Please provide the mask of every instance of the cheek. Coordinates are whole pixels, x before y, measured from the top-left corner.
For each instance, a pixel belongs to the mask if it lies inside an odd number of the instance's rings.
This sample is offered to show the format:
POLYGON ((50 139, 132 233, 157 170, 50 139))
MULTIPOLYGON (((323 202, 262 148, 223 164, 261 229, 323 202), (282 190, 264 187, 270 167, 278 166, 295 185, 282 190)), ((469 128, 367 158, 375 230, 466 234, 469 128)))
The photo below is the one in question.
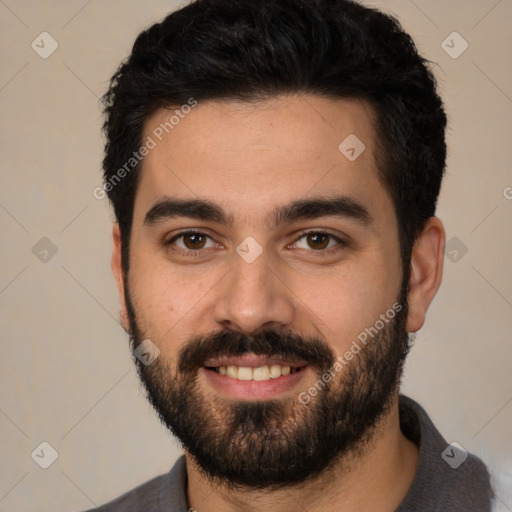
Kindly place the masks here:
POLYGON ((144 327, 145 334, 167 344, 173 339, 186 339, 192 335, 196 335, 202 329, 201 322, 207 322, 210 318, 208 302, 209 293, 218 281, 217 272, 210 272, 198 273, 189 269, 177 270, 168 263, 142 253, 132 259, 130 270, 130 289, 140 324, 144 327))
POLYGON ((336 354, 343 354, 362 331, 375 325, 376 321, 392 307, 397 297, 400 286, 400 273, 386 267, 383 261, 376 257, 371 259, 373 263, 365 266, 354 263, 346 265, 342 268, 334 269, 326 275, 313 277, 304 275, 290 287, 300 299, 299 303, 304 315, 308 316, 317 329, 327 341, 336 354))

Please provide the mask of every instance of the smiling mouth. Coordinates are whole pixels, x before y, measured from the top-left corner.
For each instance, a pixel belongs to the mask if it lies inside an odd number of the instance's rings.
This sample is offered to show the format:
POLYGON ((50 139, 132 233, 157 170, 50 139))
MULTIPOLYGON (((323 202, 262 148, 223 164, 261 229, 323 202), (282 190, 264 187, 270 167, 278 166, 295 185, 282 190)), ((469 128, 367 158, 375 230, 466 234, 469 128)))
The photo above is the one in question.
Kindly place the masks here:
POLYGON ((275 364, 270 365, 263 365, 258 367, 240 366, 231 365, 223 366, 206 366, 205 368, 218 374, 233 379, 241 381, 266 381, 271 379, 275 379, 292 374, 298 373, 306 368, 306 366, 290 366, 275 364))

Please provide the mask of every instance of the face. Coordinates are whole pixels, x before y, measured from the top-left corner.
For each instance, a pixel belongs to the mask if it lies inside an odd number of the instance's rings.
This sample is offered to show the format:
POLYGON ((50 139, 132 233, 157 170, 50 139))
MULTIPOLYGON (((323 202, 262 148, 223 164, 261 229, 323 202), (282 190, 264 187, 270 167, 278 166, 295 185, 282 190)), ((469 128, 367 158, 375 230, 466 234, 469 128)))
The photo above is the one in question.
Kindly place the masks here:
MULTIPOLYGON (((270 99, 256 104, 213 101, 198 104, 166 134, 157 129, 173 113, 162 109, 147 121, 144 137, 157 142, 145 157, 136 196, 129 254, 131 268, 120 286, 133 347, 149 339, 161 353, 149 366, 136 360, 149 397, 161 417, 208 476, 228 484, 262 488, 294 484, 316 476, 347 451, 357 452, 370 437, 378 419, 385 413, 397 391, 397 384, 407 348, 405 288, 402 281, 397 225, 391 200, 379 178, 375 164, 375 138, 371 110, 364 102, 305 96, 270 99)), ((119 246, 113 257, 119 262, 119 246)))

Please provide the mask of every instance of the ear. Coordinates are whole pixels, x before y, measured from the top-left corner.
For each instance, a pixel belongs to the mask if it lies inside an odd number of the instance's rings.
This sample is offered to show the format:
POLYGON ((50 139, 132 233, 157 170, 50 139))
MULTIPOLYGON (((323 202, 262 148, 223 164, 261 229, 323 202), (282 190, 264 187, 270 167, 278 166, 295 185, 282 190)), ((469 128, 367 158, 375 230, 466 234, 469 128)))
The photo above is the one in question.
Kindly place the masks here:
POLYGON ((120 306, 120 318, 121 324, 125 331, 129 334, 129 324, 126 305, 125 297, 124 274, 124 270, 122 264, 122 253, 121 234, 119 224, 115 223, 113 227, 113 249, 111 262, 111 266, 116 283, 118 291, 120 306))
POLYGON ((418 331, 424 324, 426 313, 441 284, 444 260, 445 232, 443 225, 440 219, 436 217, 432 217, 427 220, 421 233, 414 244, 411 261, 411 272, 408 297, 409 310, 407 320, 407 331, 411 333, 418 331))

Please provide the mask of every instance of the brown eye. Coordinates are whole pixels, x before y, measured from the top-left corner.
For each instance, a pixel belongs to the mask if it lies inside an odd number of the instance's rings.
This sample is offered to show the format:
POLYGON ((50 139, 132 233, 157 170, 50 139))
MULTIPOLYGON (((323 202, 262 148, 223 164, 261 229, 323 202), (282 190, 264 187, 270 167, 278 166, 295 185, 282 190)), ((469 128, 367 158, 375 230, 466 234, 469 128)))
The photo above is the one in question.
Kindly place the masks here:
POLYGON ((295 248, 311 252, 328 253, 330 249, 336 250, 347 246, 346 242, 338 237, 330 233, 321 231, 311 231, 302 234, 295 244, 295 248))
POLYGON ((205 245, 206 241, 206 237, 202 235, 195 233, 191 233, 183 235, 183 242, 186 247, 191 250, 198 249, 202 249, 205 245))
POLYGON ((321 250, 326 248, 329 243, 330 236, 324 233, 311 233, 307 235, 307 242, 310 248, 317 250, 321 250))
POLYGON ((216 245, 209 235, 201 232, 190 231, 188 232, 183 232, 177 235, 165 244, 173 247, 184 252, 199 252, 204 249, 210 249, 215 247, 216 245))

